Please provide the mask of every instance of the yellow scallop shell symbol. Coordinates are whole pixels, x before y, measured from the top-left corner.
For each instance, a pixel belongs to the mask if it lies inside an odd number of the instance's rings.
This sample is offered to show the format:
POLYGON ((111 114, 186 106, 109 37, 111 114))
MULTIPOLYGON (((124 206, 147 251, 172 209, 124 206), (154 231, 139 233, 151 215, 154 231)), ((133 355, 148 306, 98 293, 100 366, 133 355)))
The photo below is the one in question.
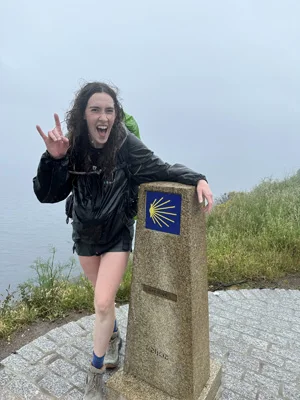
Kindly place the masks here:
POLYGON ((160 203, 163 201, 163 197, 162 197, 158 200, 158 202, 156 198, 150 206, 149 210, 150 216, 152 220, 155 224, 157 223, 161 228, 163 223, 167 227, 171 226, 167 223, 172 222, 170 223, 175 223, 175 221, 169 217, 173 216, 177 216, 177 214, 166 210, 174 209, 176 207, 171 205, 167 206, 166 205, 170 203, 170 200, 164 201, 166 202, 160 203))

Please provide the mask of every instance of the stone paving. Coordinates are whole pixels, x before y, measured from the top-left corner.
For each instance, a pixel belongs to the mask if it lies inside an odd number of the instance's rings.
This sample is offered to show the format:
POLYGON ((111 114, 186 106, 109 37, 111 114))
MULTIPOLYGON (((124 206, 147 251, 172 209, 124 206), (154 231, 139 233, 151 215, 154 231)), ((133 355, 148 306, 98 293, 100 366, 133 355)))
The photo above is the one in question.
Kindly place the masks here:
MULTIPOLYGON (((300 290, 256 290, 222 291, 209 293, 210 332, 210 341, 211 357, 222 362, 223 366, 222 389, 222 400, 273 400, 277 399, 300 400, 300 290)), ((50 399, 73 400, 82 399, 86 371, 90 362, 92 350, 92 330, 95 316, 89 316, 55 329, 23 347, 16 353, 4 359, 0 365, 0 400, 43 400, 50 399)), ((122 337, 125 339, 128 313, 128 306, 123 306, 116 311, 122 337)), ((124 358, 124 346, 122 352, 122 363, 124 358)))

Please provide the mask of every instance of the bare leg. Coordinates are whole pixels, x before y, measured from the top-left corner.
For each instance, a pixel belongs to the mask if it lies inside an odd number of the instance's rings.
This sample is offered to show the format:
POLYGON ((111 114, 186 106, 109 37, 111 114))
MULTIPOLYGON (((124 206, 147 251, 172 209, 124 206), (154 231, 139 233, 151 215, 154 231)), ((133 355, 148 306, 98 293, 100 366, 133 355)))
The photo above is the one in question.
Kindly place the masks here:
MULTIPOLYGON (((96 317, 94 333, 94 352, 96 356, 101 357, 105 355, 112 334, 115 317, 115 296, 120 284, 128 262, 129 252, 112 252, 104 254, 101 258, 96 256, 90 257, 79 257, 83 269, 86 275, 94 287, 95 291, 94 301, 95 307, 96 317)), ((87 374, 87 381, 83 400, 105 399, 105 389, 103 379, 103 375, 105 371, 106 365, 100 367, 101 363, 99 363, 96 368, 92 363, 87 374)), ((117 347, 118 343, 114 341, 119 338, 116 337, 112 343, 117 347)), ((108 363, 111 368, 113 364, 108 363)), ((115 362, 113 357, 113 363, 115 362)))
POLYGON ((115 317, 115 297, 120 284, 128 262, 129 252, 108 252, 102 256, 95 286, 95 308, 96 316, 94 336, 94 351, 96 355, 100 357, 105 354, 113 329, 115 317))
POLYGON ((84 271, 85 275, 89 280, 95 289, 99 269, 101 260, 100 256, 79 256, 79 260, 82 267, 84 271))
MULTIPOLYGON (((94 288, 95 289, 97 278, 101 260, 100 256, 79 256, 79 260, 82 267, 85 275, 91 283, 94 288)), ((116 318, 115 315, 114 318, 116 318)))

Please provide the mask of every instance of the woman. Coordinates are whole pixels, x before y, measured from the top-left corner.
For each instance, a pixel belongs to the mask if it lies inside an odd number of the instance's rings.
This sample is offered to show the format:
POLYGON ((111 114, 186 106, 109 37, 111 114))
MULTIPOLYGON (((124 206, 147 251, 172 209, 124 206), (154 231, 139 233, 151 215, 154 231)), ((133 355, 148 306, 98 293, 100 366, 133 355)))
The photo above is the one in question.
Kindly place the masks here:
POLYGON ((171 166, 163 162, 150 151, 143 143, 125 128, 123 121, 124 115, 115 90, 103 83, 93 82, 85 85, 77 94, 72 108, 67 114, 67 138, 63 135, 58 115, 54 114, 55 128, 46 135, 38 125, 38 131, 45 143, 47 150, 42 156, 34 182, 34 191, 40 202, 52 203, 64 200, 72 190, 74 198, 72 211, 74 247, 84 272, 95 288, 94 304, 96 317, 95 321, 93 358, 88 372, 84 400, 104 399, 103 374, 106 368, 117 367, 121 342, 115 317, 115 296, 126 268, 133 238, 133 218, 136 212, 138 185, 153 181, 170 181, 193 185, 197 188, 199 202, 207 200, 205 211, 210 211, 212 206, 212 194, 204 175, 198 174, 179 164, 171 166))

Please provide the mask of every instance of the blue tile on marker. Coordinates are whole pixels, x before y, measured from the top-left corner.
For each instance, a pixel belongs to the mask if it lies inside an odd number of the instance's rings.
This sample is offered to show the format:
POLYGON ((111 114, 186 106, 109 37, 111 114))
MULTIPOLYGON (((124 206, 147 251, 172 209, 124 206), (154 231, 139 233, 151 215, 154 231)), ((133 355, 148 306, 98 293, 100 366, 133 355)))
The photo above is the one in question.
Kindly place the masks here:
POLYGON ((150 191, 146 193, 146 223, 145 227, 149 229, 172 234, 180 235, 181 208, 181 204, 182 200, 181 195, 176 194, 172 194, 160 192, 150 192, 150 191))

